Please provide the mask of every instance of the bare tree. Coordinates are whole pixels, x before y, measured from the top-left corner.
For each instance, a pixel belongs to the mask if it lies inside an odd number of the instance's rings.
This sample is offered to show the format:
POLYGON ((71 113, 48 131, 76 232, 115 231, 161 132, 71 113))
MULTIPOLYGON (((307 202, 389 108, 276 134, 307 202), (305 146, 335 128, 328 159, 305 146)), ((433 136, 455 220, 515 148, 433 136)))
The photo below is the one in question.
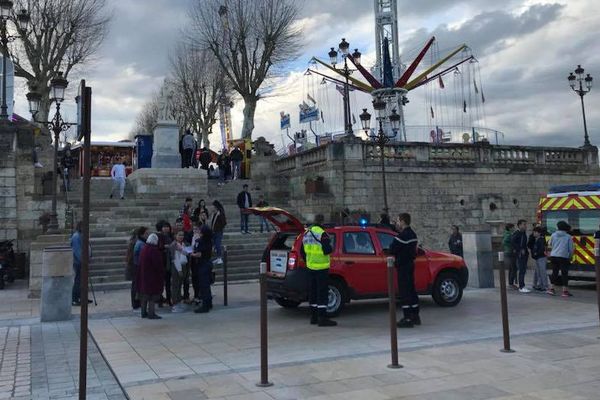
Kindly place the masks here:
POLYGON ((152 134, 158 120, 159 108, 158 95, 154 94, 150 100, 145 103, 140 111, 137 116, 135 121, 134 126, 130 134, 132 138, 138 135, 145 135, 152 134))
POLYGON ((234 90, 238 92, 244 101, 242 138, 251 138, 254 127, 254 117, 257 103, 261 96, 260 89, 266 79, 270 77, 277 68, 290 61, 298 55, 298 41, 301 31, 295 24, 298 14, 297 2, 290 0, 228 0, 197 0, 190 14, 194 31, 194 39, 198 45, 211 51, 225 72, 234 90))
POLYGON ((34 88, 42 95, 42 100, 38 119, 47 119, 50 106, 49 95, 49 81, 56 76, 58 71, 62 71, 66 79, 74 68, 90 60, 105 38, 108 28, 110 17, 106 9, 106 0, 14 0, 14 20, 21 9, 29 10, 31 17, 31 21, 27 32, 19 31, 22 39, 14 42, 11 51, 11 55, 15 65, 15 75, 26 79, 29 87, 34 88))
POLYGON ((209 147, 210 143, 209 136, 212 132, 212 128, 216 121, 220 102, 224 100, 231 90, 228 83, 225 73, 211 51, 202 50, 189 45, 181 44, 171 58, 171 72, 175 95, 174 104, 180 126, 188 128, 199 135, 204 147, 209 147))

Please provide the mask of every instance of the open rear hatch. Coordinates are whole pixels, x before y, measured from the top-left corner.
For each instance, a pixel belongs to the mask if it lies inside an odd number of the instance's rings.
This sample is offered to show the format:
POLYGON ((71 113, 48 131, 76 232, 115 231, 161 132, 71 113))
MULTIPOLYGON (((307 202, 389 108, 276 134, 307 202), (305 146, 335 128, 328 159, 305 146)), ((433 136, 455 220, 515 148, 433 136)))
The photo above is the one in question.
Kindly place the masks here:
POLYGON ((272 207, 252 207, 250 208, 244 209, 244 212, 260 216, 265 218, 274 225, 282 232, 295 232, 299 233, 304 230, 304 226, 299 219, 287 211, 283 209, 272 207))
POLYGON ((249 214, 253 214, 265 218, 277 228, 279 232, 272 238, 265 252, 263 259, 268 263, 268 270, 270 274, 279 277, 285 277, 288 267, 295 268, 298 261, 298 256, 293 250, 295 239, 300 233, 304 231, 304 226, 298 218, 283 209, 272 207, 254 207, 243 210, 249 214))

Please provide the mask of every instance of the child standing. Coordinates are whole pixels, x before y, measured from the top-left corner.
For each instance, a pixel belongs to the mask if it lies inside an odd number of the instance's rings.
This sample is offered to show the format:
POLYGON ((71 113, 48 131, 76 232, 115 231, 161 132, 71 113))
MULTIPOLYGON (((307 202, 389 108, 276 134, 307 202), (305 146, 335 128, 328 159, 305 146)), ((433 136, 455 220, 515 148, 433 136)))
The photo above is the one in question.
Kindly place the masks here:
POLYGON ((533 288, 538 291, 548 291, 548 285, 547 263, 546 250, 546 242, 544 236, 544 231, 542 227, 536 226, 533 231, 532 258, 535 260, 536 266, 534 277, 534 283, 533 288))

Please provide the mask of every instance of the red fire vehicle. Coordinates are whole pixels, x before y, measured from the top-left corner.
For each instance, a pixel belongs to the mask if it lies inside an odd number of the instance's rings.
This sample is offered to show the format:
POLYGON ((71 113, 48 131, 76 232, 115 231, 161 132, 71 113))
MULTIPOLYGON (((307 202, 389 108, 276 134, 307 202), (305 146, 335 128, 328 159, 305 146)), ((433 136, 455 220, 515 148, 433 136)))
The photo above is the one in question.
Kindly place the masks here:
MULTIPOLYGON (((386 253, 395 237, 395 232, 387 228, 367 224, 359 225, 325 226, 326 231, 331 239, 334 250, 331 257, 328 309, 329 316, 338 315, 350 300, 381 298, 387 296, 387 288, 386 253)), ((268 295, 284 308, 295 308, 307 299, 307 271, 301 255, 302 235, 306 228, 300 220, 283 209, 267 207, 268 208, 249 208, 248 212, 265 218, 277 227, 278 231, 271 239, 264 252, 263 259, 267 264, 268 295)), ((431 295, 437 304, 444 307, 454 306, 459 303, 468 280, 468 271, 463 258, 446 253, 427 250, 419 247, 415 267, 415 282, 418 293, 424 295, 431 295)))

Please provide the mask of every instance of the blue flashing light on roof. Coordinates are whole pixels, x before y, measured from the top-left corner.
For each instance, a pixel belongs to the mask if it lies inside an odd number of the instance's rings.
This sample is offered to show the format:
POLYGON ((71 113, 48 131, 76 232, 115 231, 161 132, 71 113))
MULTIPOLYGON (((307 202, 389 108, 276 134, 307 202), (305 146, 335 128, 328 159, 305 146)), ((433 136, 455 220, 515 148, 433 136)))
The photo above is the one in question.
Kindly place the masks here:
POLYGON ((368 224, 368 219, 364 217, 361 217, 359 220, 359 225, 362 227, 366 227, 368 224))
POLYGON ((567 185, 552 186, 549 190, 549 194, 559 193, 576 192, 593 192, 600 191, 600 183, 593 183, 589 184, 567 185))

